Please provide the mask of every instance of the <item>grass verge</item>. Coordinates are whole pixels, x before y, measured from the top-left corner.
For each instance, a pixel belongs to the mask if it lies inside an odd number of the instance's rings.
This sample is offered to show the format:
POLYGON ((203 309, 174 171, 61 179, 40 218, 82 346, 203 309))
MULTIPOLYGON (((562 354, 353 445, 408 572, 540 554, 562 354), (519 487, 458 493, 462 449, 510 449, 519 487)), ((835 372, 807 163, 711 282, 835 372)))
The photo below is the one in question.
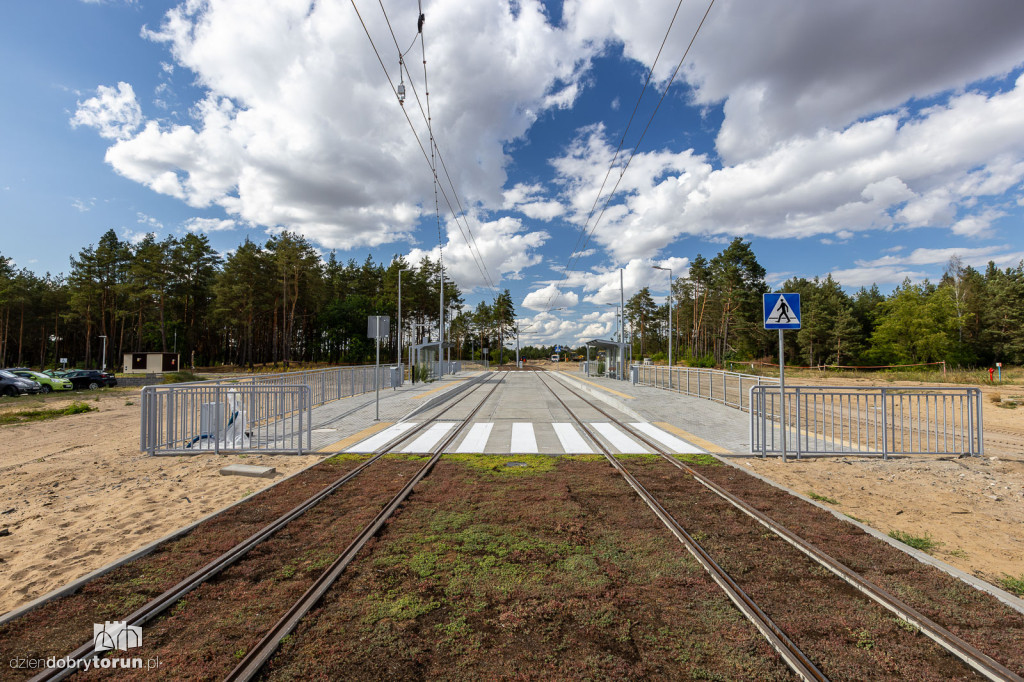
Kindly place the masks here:
POLYGON ((888 534, 891 538, 895 539, 916 549, 927 552, 944 544, 934 539, 927 532, 922 536, 917 536, 898 530, 891 530, 888 534))
POLYGON ((48 420, 66 416, 94 411, 98 409, 81 402, 75 402, 65 408, 57 409, 25 410, 0 414, 0 425, 20 424, 48 420))
POLYGON ((1006 590, 1020 596, 1024 596, 1024 573, 1019 577, 1014 577, 1006 574, 1000 581, 1001 586, 1006 590))
POLYGON ((807 494, 809 498, 813 500, 835 505, 835 504, 839 504, 838 500, 822 495, 809 491, 807 494))

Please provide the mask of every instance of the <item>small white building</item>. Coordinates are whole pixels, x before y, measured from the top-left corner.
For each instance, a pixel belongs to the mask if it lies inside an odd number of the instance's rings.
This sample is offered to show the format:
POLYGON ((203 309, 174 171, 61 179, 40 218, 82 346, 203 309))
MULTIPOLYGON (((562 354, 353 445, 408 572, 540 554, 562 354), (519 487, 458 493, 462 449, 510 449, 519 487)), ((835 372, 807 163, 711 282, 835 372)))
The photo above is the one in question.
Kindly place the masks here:
POLYGON ((136 353, 124 353, 123 373, 155 373, 176 372, 180 370, 180 354, 174 353, 136 353))

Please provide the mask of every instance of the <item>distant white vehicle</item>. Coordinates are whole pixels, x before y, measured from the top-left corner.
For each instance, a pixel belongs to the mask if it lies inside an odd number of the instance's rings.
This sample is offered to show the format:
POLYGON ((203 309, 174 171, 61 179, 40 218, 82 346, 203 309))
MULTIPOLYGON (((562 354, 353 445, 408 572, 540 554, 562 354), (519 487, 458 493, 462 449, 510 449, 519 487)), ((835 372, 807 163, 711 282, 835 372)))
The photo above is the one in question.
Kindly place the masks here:
POLYGON ((554 362, 559 362, 560 360, 560 356, 557 354, 555 354, 551 356, 551 361, 554 362))

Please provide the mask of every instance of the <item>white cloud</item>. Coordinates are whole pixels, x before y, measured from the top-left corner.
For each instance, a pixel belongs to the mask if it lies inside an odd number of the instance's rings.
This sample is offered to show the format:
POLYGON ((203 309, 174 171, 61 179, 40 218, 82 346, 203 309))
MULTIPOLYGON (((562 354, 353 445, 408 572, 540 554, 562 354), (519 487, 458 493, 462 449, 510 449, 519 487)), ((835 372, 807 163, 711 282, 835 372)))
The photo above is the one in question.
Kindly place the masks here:
POLYGON ((889 254, 873 260, 857 260, 855 268, 836 269, 831 271, 832 277, 845 286, 853 287, 868 286, 872 284, 887 285, 897 285, 907 278, 918 282, 930 277, 934 281, 940 277, 945 266, 953 256, 959 257, 963 265, 983 270, 990 260, 1000 266, 1014 266, 1024 258, 1024 252, 1012 250, 1010 245, 973 248, 944 248, 940 249, 918 248, 904 254, 901 246, 886 250, 889 254))
MULTIPOLYGON (((719 0, 713 7, 684 66, 684 76, 695 89, 693 96, 697 104, 724 103, 725 119, 718 135, 718 151, 729 165, 759 157, 790 138, 812 136, 821 128, 842 129, 865 115, 897 108, 910 100, 964 87, 979 79, 1007 73, 1022 62, 1020 26, 1024 24, 1024 4, 1013 0, 990 0, 981 5, 954 0, 932 0, 924 13, 918 5, 874 0, 835 3, 816 0, 790 0, 782 13, 778 5, 750 0, 719 0)), ((650 0, 639 13, 632 4, 604 0, 568 0, 563 11, 567 23, 583 40, 622 40, 625 54, 647 66, 652 64, 677 3, 672 0, 650 0)), ((684 2, 654 76, 662 81, 669 78, 708 5, 684 2)))
MULTIPOLYGON (((979 203, 981 199, 997 197, 1024 181, 1024 125, 1018 111, 1024 110, 1024 75, 1010 90, 989 95, 965 92, 914 116, 887 113, 857 123, 842 131, 821 130, 811 137, 794 137, 765 155, 715 170, 706 159, 688 152, 676 154, 660 151, 637 154, 619 188, 617 201, 605 214, 593 235, 598 244, 622 257, 633 258, 657 252, 682 235, 793 238, 830 235, 844 241, 863 231, 926 226, 948 228, 956 235, 985 235, 1001 214, 979 203)), ((583 224, 614 152, 600 128, 585 128, 554 165, 573 200, 573 221, 583 224)))
POLYGON ((161 229, 164 227, 162 222, 153 217, 141 212, 137 212, 137 223, 147 226, 151 232, 161 229))
POLYGON ((519 183, 503 192, 503 201, 502 208, 509 210, 516 210, 531 218, 548 221, 565 214, 565 208, 560 202, 544 198, 544 187, 538 184, 530 185, 519 183))
MULTIPOLYGON (((464 238, 459 229, 460 225, 454 221, 448 221, 444 258, 446 277, 454 278, 464 289, 489 287, 489 283, 481 272, 482 267, 489 274, 492 282, 497 286, 503 277, 518 279, 523 270, 541 262, 543 258, 536 252, 550 237, 546 231, 526 231, 520 219, 506 217, 487 222, 477 222, 473 216, 468 220, 473 233, 464 238), (476 248, 471 251, 467 243, 468 238, 476 248)), ((440 251, 436 246, 429 250, 414 248, 408 254, 406 259, 417 265, 426 255, 436 262, 440 251)))
POLYGON ((522 306, 537 311, 545 311, 557 308, 571 308, 577 305, 579 301, 578 295, 573 291, 561 292, 555 284, 551 284, 527 294, 522 302, 522 306))
MULTIPOLYGON (((195 106, 193 126, 167 126, 150 120, 139 133, 111 147, 106 159, 120 174, 196 207, 220 206, 234 218, 258 225, 295 230, 327 248, 375 246, 408 238, 421 218, 433 210, 432 174, 403 114, 408 112, 424 144, 428 136, 413 90, 425 96, 415 68, 405 77, 410 97, 400 107, 355 13, 347 3, 286 3, 269 0, 222 0, 184 3, 169 11, 158 29, 145 28, 142 35, 168 45, 176 67, 190 69, 207 96, 195 106)), ((437 0, 425 8, 432 123, 446 167, 438 172, 444 184, 450 173, 464 207, 501 205, 507 158, 504 146, 522 137, 544 110, 569 106, 578 94, 577 80, 595 48, 580 45, 572 35, 550 28, 540 0, 524 0, 514 5, 437 0)), ((384 4, 402 42, 412 35, 416 17, 408 4, 391 1, 384 4)), ((389 54, 390 31, 381 12, 366 8, 362 15, 378 47, 389 54)), ((546 198, 516 208, 529 217, 548 221, 563 211, 559 203, 546 198)), ((385 64, 397 82, 397 63, 385 64)), ((449 189, 448 200, 459 210, 449 189)))
POLYGON ((227 219, 205 218, 194 217, 185 221, 184 225, 185 229, 191 232, 199 232, 206 233, 224 231, 230 231, 236 229, 237 223, 233 220, 227 219))
POLYGON ((116 88, 102 85, 98 87, 96 96, 77 103, 78 108, 71 120, 72 127, 87 126, 95 128, 103 138, 120 140, 128 138, 142 124, 142 113, 133 89, 129 83, 119 82, 116 88))
POLYGON ((122 228, 121 238, 126 241, 134 245, 141 243, 149 234, 156 234, 149 231, 138 232, 129 228, 122 228))

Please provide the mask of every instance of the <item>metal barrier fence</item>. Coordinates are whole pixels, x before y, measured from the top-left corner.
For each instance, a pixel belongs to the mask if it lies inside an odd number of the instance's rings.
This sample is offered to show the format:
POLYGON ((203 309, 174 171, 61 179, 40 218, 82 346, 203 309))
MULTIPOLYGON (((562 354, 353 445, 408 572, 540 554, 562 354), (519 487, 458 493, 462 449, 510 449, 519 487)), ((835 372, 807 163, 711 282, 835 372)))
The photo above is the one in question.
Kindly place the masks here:
POLYGON ((382 389, 401 386, 403 382, 402 373, 399 365, 383 365, 378 366, 372 365, 337 367, 326 369, 272 374, 237 376, 174 385, 179 386, 206 386, 217 385, 230 387, 307 385, 311 390, 312 407, 315 407, 338 399, 376 390, 378 380, 382 389))
POLYGON ((761 386, 778 386, 777 379, 711 369, 683 367, 664 367, 652 365, 631 365, 631 378, 633 383, 675 391, 687 395, 711 400, 746 411, 750 411, 749 392, 752 387, 761 386))
POLYGON ((885 459, 891 454, 956 454, 983 455, 982 399, 980 389, 935 387, 917 388, 787 386, 785 393, 786 422, 784 444, 780 415, 782 405, 779 387, 753 386, 750 390, 750 444, 752 453, 764 456, 788 452, 799 457, 803 454, 835 454, 880 455, 885 459))
POLYGON ((275 374, 234 376, 204 381, 147 387, 143 389, 140 435, 140 449, 151 454, 185 454, 205 450, 241 452, 263 452, 300 453, 309 448, 312 408, 342 398, 376 390, 401 386, 403 382, 401 366, 394 365, 365 365, 275 374), (237 437, 237 426, 231 415, 244 412, 244 431, 252 434, 243 448, 244 437, 237 437), (229 406, 229 396, 240 403, 238 410, 229 406), (227 439, 222 432, 228 428, 233 429, 227 439), (211 407, 213 403, 221 404, 224 409, 211 407), (306 431, 305 442, 299 435, 306 431))
POLYGON ((212 382, 148 386, 142 389, 142 418, 140 432, 140 449, 151 455, 164 454, 194 454, 202 451, 241 453, 301 453, 311 450, 311 426, 312 390, 309 385, 255 384, 226 385, 212 382))

